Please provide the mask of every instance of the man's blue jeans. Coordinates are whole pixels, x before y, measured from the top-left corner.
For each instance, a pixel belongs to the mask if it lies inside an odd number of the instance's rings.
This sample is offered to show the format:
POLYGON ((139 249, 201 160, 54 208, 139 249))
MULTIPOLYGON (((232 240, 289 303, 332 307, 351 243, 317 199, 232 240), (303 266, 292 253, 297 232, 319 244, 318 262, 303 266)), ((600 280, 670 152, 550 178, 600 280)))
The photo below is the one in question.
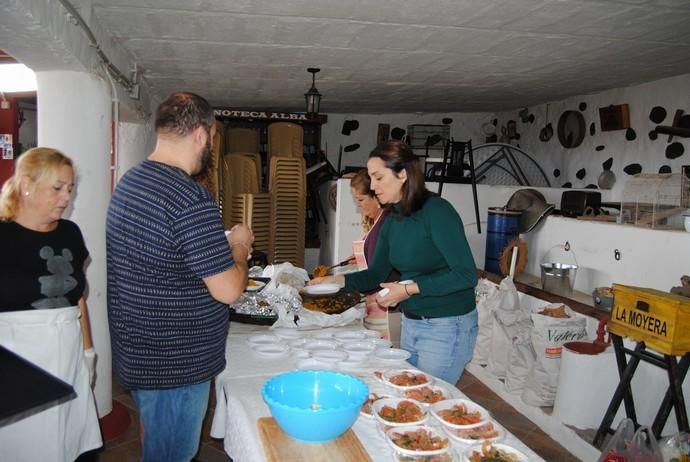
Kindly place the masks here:
POLYGON ((453 385, 457 383, 466 365, 472 358, 478 332, 477 309, 465 315, 437 318, 427 318, 419 320, 413 320, 402 316, 401 348, 411 353, 408 362, 423 371, 444 380, 453 385))
POLYGON ((210 385, 210 380, 199 384, 171 389, 156 389, 152 390, 144 389, 131 390, 132 395, 138 406, 142 428, 142 462, 189 462, 195 455, 199 448, 202 423, 208 404, 210 385))

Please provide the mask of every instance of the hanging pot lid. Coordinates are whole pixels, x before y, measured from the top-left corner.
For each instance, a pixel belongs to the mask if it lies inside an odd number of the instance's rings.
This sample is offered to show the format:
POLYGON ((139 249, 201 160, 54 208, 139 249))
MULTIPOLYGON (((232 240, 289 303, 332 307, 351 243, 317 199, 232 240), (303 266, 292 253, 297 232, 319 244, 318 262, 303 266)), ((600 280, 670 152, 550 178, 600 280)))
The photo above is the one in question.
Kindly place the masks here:
POLYGON ((489 122, 485 122, 487 123, 482 124, 481 129, 482 134, 488 137, 492 136, 496 134, 496 127, 493 123, 489 122))
POLYGON ((614 173, 610 170, 604 170, 598 177, 597 183, 600 189, 607 189, 607 190, 612 188, 616 181, 616 177, 614 173))

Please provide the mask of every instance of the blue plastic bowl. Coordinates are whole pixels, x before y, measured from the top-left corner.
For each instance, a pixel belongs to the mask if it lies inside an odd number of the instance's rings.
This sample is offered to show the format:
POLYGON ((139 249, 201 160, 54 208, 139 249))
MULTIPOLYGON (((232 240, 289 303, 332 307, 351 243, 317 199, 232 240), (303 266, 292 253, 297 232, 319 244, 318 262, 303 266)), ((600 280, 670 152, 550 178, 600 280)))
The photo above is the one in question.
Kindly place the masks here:
POLYGON ((262 396, 277 423, 284 432, 298 441, 315 444, 325 443, 334 440, 347 431, 354 423, 358 416, 361 407, 368 397, 368 387, 361 379, 339 372, 322 370, 299 370, 274 376, 265 383, 262 390, 262 396))

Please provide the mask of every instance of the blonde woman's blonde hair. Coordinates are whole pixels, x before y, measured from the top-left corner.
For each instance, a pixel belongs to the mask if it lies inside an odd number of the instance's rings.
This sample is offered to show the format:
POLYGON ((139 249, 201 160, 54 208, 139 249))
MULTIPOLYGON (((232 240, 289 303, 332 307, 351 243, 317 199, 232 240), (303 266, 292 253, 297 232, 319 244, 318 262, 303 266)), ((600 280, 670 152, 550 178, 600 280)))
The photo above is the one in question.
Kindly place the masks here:
MULTIPOLYGON (((374 199, 375 195, 371 188, 371 181, 366 168, 358 170, 351 180, 350 185, 357 193, 369 196, 374 199)), ((361 225, 365 233, 369 232, 375 223, 374 219, 362 213, 361 216, 361 225)))
POLYGON ((47 177, 56 176, 62 166, 67 166, 73 169, 73 163, 71 159, 55 149, 46 147, 37 147, 31 149, 20 155, 15 164, 15 173, 4 183, 0 192, 0 221, 11 221, 15 219, 18 213, 20 194, 20 182, 23 177, 28 177, 33 183, 37 183, 47 177))

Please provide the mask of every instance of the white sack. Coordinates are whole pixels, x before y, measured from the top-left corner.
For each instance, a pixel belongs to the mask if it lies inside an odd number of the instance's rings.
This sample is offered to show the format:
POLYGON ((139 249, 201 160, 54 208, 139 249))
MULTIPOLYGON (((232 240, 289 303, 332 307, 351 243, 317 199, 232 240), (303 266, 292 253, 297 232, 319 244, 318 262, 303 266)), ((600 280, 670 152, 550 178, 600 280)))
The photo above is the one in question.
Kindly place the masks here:
MULTIPOLYGON (((565 305, 566 312, 571 318, 557 318, 543 315, 536 312, 532 314, 533 329, 531 336, 536 355, 536 359, 527 378, 521 399, 528 404, 541 407, 554 405, 560 368, 562 345, 567 342, 584 340, 587 336, 585 317, 579 315, 565 305)), ((560 304, 546 306, 546 308, 558 307, 560 304)), ((543 306, 538 311, 544 310, 543 306)))
POLYGON ((488 360, 488 366, 490 371, 499 378, 504 378, 509 355, 513 340, 520 332, 524 330, 529 319, 529 312, 520 309, 519 297, 513 281, 509 278, 504 278, 500 283, 498 292, 486 303, 491 303, 494 318, 491 333, 490 354, 488 360))
POLYGON ((484 278, 479 280, 475 290, 476 298, 476 306, 478 314, 478 333, 473 356, 472 362, 482 366, 486 365, 489 357, 491 346, 491 339, 493 323, 493 310, 497 303, 498 286, 492 282, 484 278))

